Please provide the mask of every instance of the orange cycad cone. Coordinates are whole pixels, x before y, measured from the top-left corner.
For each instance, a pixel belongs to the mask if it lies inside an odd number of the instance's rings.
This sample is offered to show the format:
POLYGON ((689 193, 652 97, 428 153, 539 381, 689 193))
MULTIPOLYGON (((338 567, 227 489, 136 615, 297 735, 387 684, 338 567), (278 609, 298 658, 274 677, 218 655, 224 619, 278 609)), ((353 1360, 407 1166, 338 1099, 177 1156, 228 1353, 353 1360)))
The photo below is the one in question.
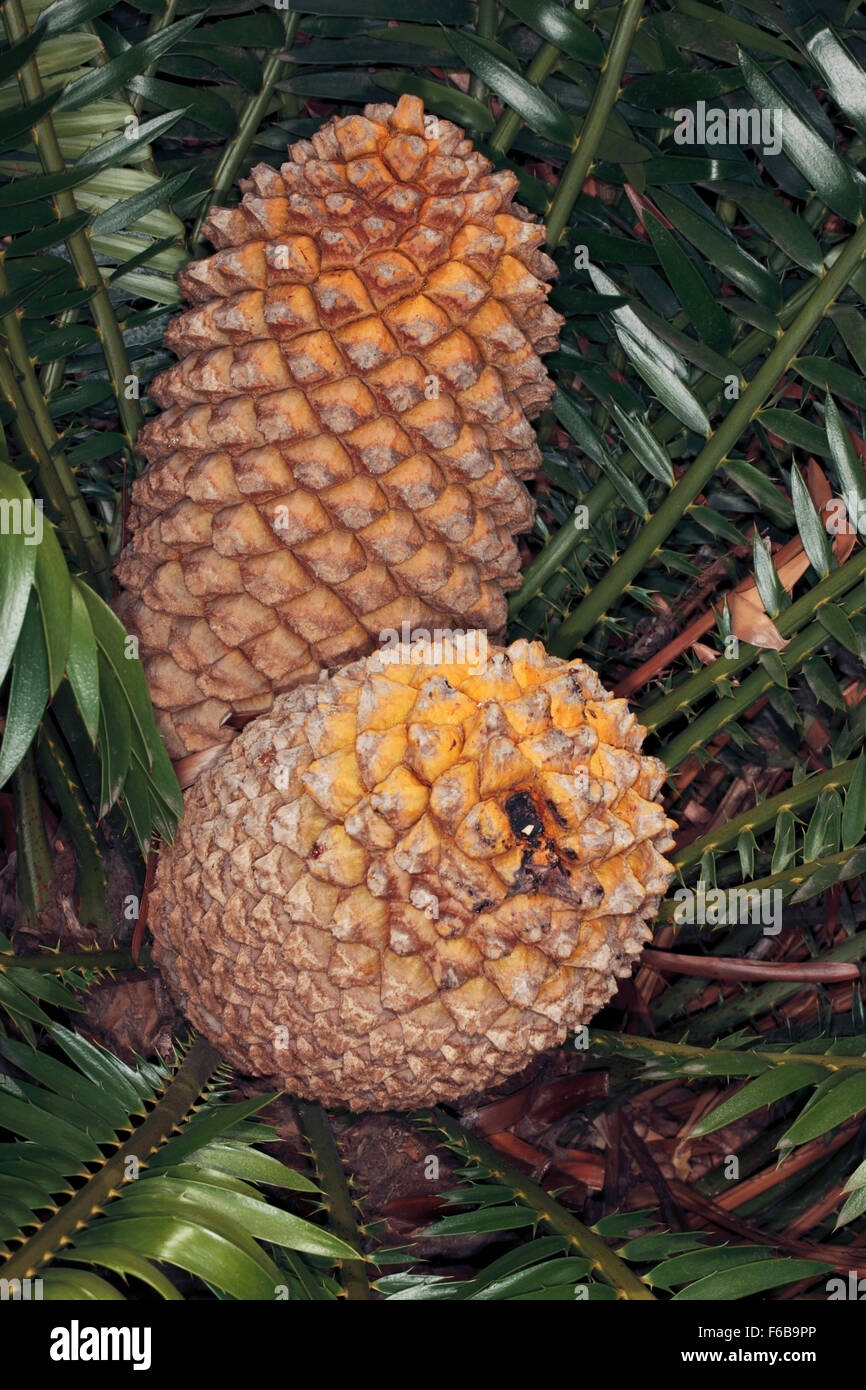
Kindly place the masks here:
POLYGON ((213 208, 204 229, 218 252, 185 268, 180 284, 194 307, 174 319, 164 339, 181 360, 155 381, 151 394, 163 408, 139 439, 150 466, 134 486, 129 542, 118 565, 123 620, 138 637, 163 735, 174 758, 231 738, 226 719, 270 710, 274 696, 373 649, 385 629, 440 626, 503 629, 506 591, 517 586, 520 568, 513 536, 531 525, 533 505, 520 479, 535 470, 540 455, 529 420, 550 398, 552 386, 538 355, 555 347, 560 318, 546 303, 553 263, 540 249, 544 228, 512 200, 518 182, 510 171, 496 172, 452 124, 425 118, 420 100, 403 95, 396 106, 369 106, 364 114, 330 120, 311 139, 294 145, 280 171, 262 164, 252 171, 237 209, 213 208))
POLYGON ((419 661, 404 647, 394 663, 378 653, 277 699, 271 712, 253 721, 187 794, 185 818, 175 843, 161 851, 149 912, 156 960, 189 1019, 242 1072, 272 1076, 293 1093, 354 1109, 405 1109, 466 1094, 500 1082, 597 1013, 632 969, 674 869, 665 857, 673 826, 657 799, 666 772, 660 760, 640 754, 645 731, 584 663, 549 657, 539 643, 520 641, 476 664, 439 652, 419 661))

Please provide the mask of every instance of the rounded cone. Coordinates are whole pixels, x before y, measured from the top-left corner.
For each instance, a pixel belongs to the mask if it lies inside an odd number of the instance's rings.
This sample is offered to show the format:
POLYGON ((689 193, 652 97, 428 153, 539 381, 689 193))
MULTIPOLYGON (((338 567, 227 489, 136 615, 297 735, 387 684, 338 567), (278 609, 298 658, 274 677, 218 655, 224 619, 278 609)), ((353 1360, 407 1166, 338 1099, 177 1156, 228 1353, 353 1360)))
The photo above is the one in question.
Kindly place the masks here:
POLYGON ((485 650, 482 633, 444 650, 395 646, 279 697, 270 712, 253 721, 188 793, 186 815, 175 844, 161 852, 149 908, 155 958, 191 1022, 242 1072, 272 1076, 293 1093, 357 1110, 409 1109, 499 1083, 597 1012, 631 971, 674 869, 664 857, 673 824, 656 800, 665 775, 663 763, 639 753, 645 733, 623 700, 612 698, 586 664, 549 657, 539 642, 485 650))

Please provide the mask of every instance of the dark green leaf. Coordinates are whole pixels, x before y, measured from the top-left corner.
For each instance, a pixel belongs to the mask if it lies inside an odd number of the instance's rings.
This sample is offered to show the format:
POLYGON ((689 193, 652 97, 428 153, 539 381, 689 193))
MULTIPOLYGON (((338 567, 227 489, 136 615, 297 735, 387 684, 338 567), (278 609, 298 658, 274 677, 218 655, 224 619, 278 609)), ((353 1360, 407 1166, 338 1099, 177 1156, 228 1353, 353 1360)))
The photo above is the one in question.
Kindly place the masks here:
POLYGON ((132 1068, 127 1066, 117 1057, 94 1045, 78 1034, 60 1025, 54 1025, 51 1031, 53 1038, 77 1067, 120 1105, 124 1107, 128 1115, 138 1115, 143 1112, 142 1094, 147 1094, 148 1087, 141 1087, 141 1083, 132 1068))
POLYGON ((105 816, 118 799, 130 762, 132 733, 130 725, 130 709, 111 666, 100 649, 98 654, 100 703, 99 708, 98 739, 101 773, 99 817, 105 816))
POLYGON ((827 603, 818 608, 817 613, 818 620, 831 636, 855 656, 859 656, 859 644, 857 635, 848 617, 838 605, 827 603))
POLYGON ((840 1125, 866 1108, 866 1070, 847 1075, 798 1117, 781 1139, 778 1147, 785 1149, 808 1142, 819 1137, 840 1125))
POLYGON ((794 411, 771 408, 760 411, 757 418, 766 429, 786 442, 822 456, 829 456, 829 448, 825 432, 821 428, 806 421, 794 411))
MULTIPOLYGON (((31 525, 26 536, 23 524, 27 510, 36 505, 17 471, 0 461, 0 507, 3 520, 3 543, 0 547, 0 612, 4 616, 0 628, 0 685, 6 677, 13 656, 27 609, 36 568, 36 548, 33 543, 36 532, 31 525)), ((35 524, 36 518, 31 512, 30 521, 35 524)))
POLYGON ((66 88, 58 104, 58 110, 78 110, 106 96, 112 96, 132 77, 141 73, 165 54, 200 22, 202 14, 194 14, 165 27, 124 52, 118 57, 78 79, 66 88))
POLYGON ((444 1217, 418 1233, 422 1237, 443 1237, 460 1234, 515 1230, 535 1225, 538 1219, 537 1213, 525 1207, 508 1206, 506 1207, 490 1207, 477 1211, 444 1217))
POLYGON ((792 367, 803 379, 828 391, 832 391, 842 399, 860 406, 866 406, 866 384, 857 373, 853 372, 837 363, 818 357, 806 356, 794 360, 792 367))
POLYGON ((826 1069, 818 1065, 792 1061, 772 1068, 748 1084, 703 1117, 692 1129, 692 1136, 697 1137, 712 1133, 750 1114, 756 1110, 770 1105, 802 1088, 821 1082, 826 1076, 826 1069))
POLYGON ((829 665, 820 656, 812 655, 803 662, 802 671, 815 696, 832 708, 844 712, 847 706, 837 679, 829 665))
POLYGON ((644 1277, 647 1283, 656 1288, 671 1289, 681 1284, 689 1283, 712 1273, 720 1272, 727 1267, 737 1268, 749 1263, 774 1259, 775 1251, 770 1247, 726 1246, 715 1246, 710 1249, 704 1249, 675 1257, 661 1264, 644 1277))
POLYGON ((182 1296, 156 1265, 136 1252, 108 1242, 89 1241, 85 1253, 65 1249, 63 1257, 65 1261, 97 1265, 123 1276, 132 1276, 151 1288, 164 1299, 173 1301, 182 1300, 182 1296))
POLYGON ((255 1198, 247 1197, 236 1191, 226 1191, 205 1182, 191 1183, 165 1176, 154 1180, 148 1187, 166 1185, 183 1197, 189 1197, 229 1219, 238 1222, 247 1233, 255 1238, 283 1247, 334 1260, 358 1258, 357 1252, 329 1231, 306 1220, 255 1198))
POLYGON ((614 417, 630 450, 651 475, 667 486, 673 486, 675 480, 673 468, 666 452, 658 442, 645 421, 635 414, 629 414, 622 410, 614 401, 611 408, 614 417))
POLYGON ((0 1125, 22 1138, 46 1145, 80 1162, 91 1162, 100 1156, 98 1147, 90 1137, 81 1129, 27 1101, 20 1100, 0 1090, 0 1125))
POLYGON ((771 865, 771 872, 775 874, 783 871, 790 866, 794 859, 796 851, 796 821, 791 811, 786 809, 780 812, 776 820, 774 832, 774 847, 771 865))
POLYGON ((505 7, 536 32, 569 56, 592 66, 600 66, 604 59, 604 47, 600 39, 575 13, 556 4, 551 0, 504 0, 505 7))
MULTIPOLYGON (((583 412, 561 389, 557 388, 552 401, 552 408, 556 417, 574 441, 591 458, 599 465, 605 460, 605 450, 596 435, 590 420, 583 412)), ((642 510, 639 514, 643 515, 643 503, 641 499, 642 510)))
POLYGON ((28 61, 46 36, 40 27, 8 47, 0 55, 0 81, 5 81, 16 74, 28 61))
POLYGON ((680 200, 660 191, 653 196, 660 208, 686 240, 705 256, 713 266, 764 307, 776 312, 781 304, 781 287, 779 279, 742 248, 730 234, 713 225, 707 218, 694 211, 680 200))
POLYGON ((43 1276, 43 1298, 47 1301, 126 1301, 123 1294, 106 1280, 88 1271, 71 1270, 58 1267, 50 1267, 43 1276))
POLYGON ((776 619, 785 601, 785 592, 778 577, 772 558, 756 530, 753 542, 753 560, 756 585, 765 610, 770 617, 776 619))
POLYGON ((93 1229, 76 1240, 71 1253, 86 1255, 90 1243, 99 1247, 107 1240, 155 1261, 168 1261, 239 1299, 272 1301, 281 1281, 275 1265, 271 1275, 263 1268, 258 1259, 244 1248, 242 1228, 232 1223, 228 1234, 213 1221, 211 1229, 173 1210, 165 1215, 115 1218, 112 1209, 112 1220, 99 1222, 100 1230, 93 1229))
POLYGON ((861 214, 863 196, 861 188, 843 159, 820 137, 812 126, 797 112, 754 60, 744 51, 740 51, 739 60, 746 86, 759 106, 774 110, 776 130, 784 152, 809 181, 826 204, 842 217, 851 222, 857 222, 861 214))
POLYGON ((218 1137, 225 1135, 229 1137, 232 1126, 264 1108, 273 1096, 263 1094, 244 1101, 222 1106, 218 1109, 200 1112, 187 1121, 180 1133, 173 1137, 153 1158, 150 1165, 151 1171, 174 1165, 195 1152, 218 1137))
POLYGON ((572 119, 558 107, 556 103, 539 88, 535 87, 500 59, 486 49, 479 41, 468 34, 457 30, 445 30, 448 41, 469 69, 474 73, 520 116, 535 133, 555 143, 571 148, 575 138, 575 129, 572 119))
POLYGON ((837 473, 841 496, 849 513, 856 519, 859 503, 866 504, 866 475, 862 462, 858 457, 834 400, 828 394, 825 404, 825 425, 830 449, 837 473))
POLYGON ((44 636, 35 595, 31 592, 14 657, 8 705, 0 754, 0 788, 4 785, 15 770, 31 744, 41 721, 49 696, 49 675, 44 636))
POLYGON ((818 1261, 782 1257, 769 1261, 757 1261, 708 1276, 681 1290, 674 1297, 674 1301, 712 1300, 717 1301, 744 1299, 769 1289, 776 1288, 832 1271, 833 1266, 818 1261))
POLYGON ((710 422, 702 405, 680 378, 660 359, 651 355, 630 332, 618 327, 617 336, 623 349, 639 374, 662 403, 673 415, 689 428, 706 438, 711 432, 710 422))
POLYGON ((86 730, 95 745, 98 734, 99 704, 99 673, 97 648, 87 609, 77 587, 72 585, 71 594, 69 645, 67 657, 67 675, 78 705, 86 730))
POLYGON ((161 181, 106 210, 95 218, 91 231, 94 236, 105 235, 131 227, 155 207, 167 206, 170 200, 189 180, 193 171, 188 170, 161 181))
POLYGON ((650 210, 646 208, 643 218, 644 224, 670 284, 681 305, 703 340, 716 350, 724 352, 729 348, 732 338, 731 327, 718 302, 718 291, 714 294, 678 244, 674 236, 650 210))
POLYGON ((843 848, 849 849, 859 845, 866 830, 866 755, 861 753, 857 766, 846 791, 841 830, 843 848))
POLYGON ((0 1053, 20 1070, 51 1089, 81 1103, 88 1110, 94 1112, 118 1131, 129 1125, 129 1114, 126 1108, 108 1096, 102 1088, 76 1070, 50 1056, 45 1051, 36 1051, 13 1039, 1 1038, 0 1043, 0 1053))
POLYGON ((467 1293, 465 1299, 475 1301, 515 1300, 538 1294, 546 1290, 555 1290, 567 1285, 565 1292, 569 1300, 574 1300, 574 1285, 589 1275, 591 1267, 587 1259, 562 1256, 536 1265, 531 1268, 513 1272, 487 1284, 482 1290, 467 1293))
POLYGON ((794 467, 791 476, 793 505, 799 533, 805 550, 811 564, 822 579, 828 575, 832 564, 832 553, 826 528, 818 515, 798 468, 794 467))
POLYGON ((792 527, 794 523, 793 509, 787 498, 775 482, 750 463, 741 459, 727 459, 723 466, 725 473, 736 482, 769 518, 785 529, 792 527))
POLYGON ((44 34, 54 37, 85 25, 87 21, 105 12, 108 7, 108 0, 54 0, 41 14, 40 18, 44 34))
POLYGON ((253 1182, 262 1183, 309 1193, 319 1192, 316 1185, 308 1178, 280 1161, 276 1157, 245 1145, 227 1143, 211 1144, 188 1156, 190 1163, 201 1163, 213 1170, 253 1182))
POLYGON ((4 112, 2 126, 0 130, 0 140, 4 149, 14 149, 16 140, 25 132, 38 125, 52 109, 58 100, 59 93, 52 93, 47 96, 19 107, 14 113, 4 112))
POLYGON ((78 160, 76 168, 103 167, 121 162, 126 163, 135 152, 147 146, 175 126, 185 113, 183 110, 170 112, 152 118, 138 127, 133 127, 90 148, 78 160))
POLYGON ((38 548, 35 578, 35 584, 49 670, 49 697, 54 695, 66 668, 70 639, 71 603, 71 586, 66 562, 50 523, 44 523, 41 543, 38 548))
POLYGON ((796 263, 815 275, 823 274, 823 258, 820 246, 810 231, 804 219, 796 214, 777 197, 767 192, 746 191, 734 186, 730 191, 730 195, 769 235, 773 243, 779 247, 796 263))

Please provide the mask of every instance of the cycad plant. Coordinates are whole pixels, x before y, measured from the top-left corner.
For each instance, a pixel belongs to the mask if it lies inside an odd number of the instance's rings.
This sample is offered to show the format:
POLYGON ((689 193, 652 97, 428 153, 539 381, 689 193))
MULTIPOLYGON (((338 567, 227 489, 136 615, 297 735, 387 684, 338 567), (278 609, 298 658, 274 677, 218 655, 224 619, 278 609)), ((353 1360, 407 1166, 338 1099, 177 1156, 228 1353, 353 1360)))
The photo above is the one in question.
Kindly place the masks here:
POLYGON ((0 1232, 7 1280, 41 1279, 44 1298, 401 1299, 748 1299, 824 1293, 833 1275, 864 1266, 866 1035, 861 989, 866 833, 866 384, 866 20, 855 0, 583 0, 414 0, 314 0, 308 7, 183 0, 3 0, 0 63, 0 509, 0 808, 5 847, 0 948, 0 1232), (173 840, 184 807, 177 775, 159 735, 136 645, 111 607, 141 424, 154 412, 147 383, 172 362, 161 335, 180 300, 176 272, 208 250, 202 229, 209 204, 232 205, 238 179, 340 114, 405 93, 463 129, 494 166, 514 172, 521 202, 541 219, 558 272, 552 302, 565 322, 548 362, 556 389, 536 428, 544 463, 530 484, 538 509, 509 611, 510 638, 539 638, 555 656, 581 655, 635 709, 668 773, 664 807, 679 825, 675 879, 638 972, 601 1017, 504 1093, 408 1117, 387 1203, 364 1170, 369 1124, 249 1087, 178 1020, 172 1056, 134 1056, 109 1032, 96 1044, 92 999, 149 979, 146 904, 158 845, 173 840))

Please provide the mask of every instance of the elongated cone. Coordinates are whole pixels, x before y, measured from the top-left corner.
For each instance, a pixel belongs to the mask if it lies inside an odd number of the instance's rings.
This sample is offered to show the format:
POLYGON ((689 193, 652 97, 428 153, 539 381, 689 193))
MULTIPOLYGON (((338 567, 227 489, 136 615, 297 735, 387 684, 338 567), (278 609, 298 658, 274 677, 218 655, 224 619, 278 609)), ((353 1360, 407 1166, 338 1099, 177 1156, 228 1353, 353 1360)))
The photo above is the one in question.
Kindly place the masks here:
POLYGON ((656 800, 666 772, 662 763, 639 752, 645 733, 623 700, 610 696, 587 665, 548 657, 540 643, 520 641, 476 663, 463 652, 432 652, 417 665, 404 647, 394 663, 377 654, 278 698, 271 712, 254 720, 188 794, 186 815, 176 843, 161 853, 149 908, 155 958, 189 1018, 240 1071, 275 1077, 293 1093, 354 1109, 401 1109, 457 1097, 501 1081, 595 1015, 631 971, 673 870, 666 857, 672 824, 656 800))
POLYGON ((520 479, 536 470, 540 455, 529 420, 549 399, 553 389, 538 356, 556 346, 560 318, 545 302, 554 264, 540 249, 544 228, 512 200, 518 182, 510 171, 496 172, 450 122, 425 118, 420 100, 403 95, 396 106, 368 106, 364 114, 329 120, 311 139, 294 144, 280 170, 261 164, 251 172, 239 208, 212 208, 204 229, 218 253, 183 270, 180 287, 195 306, 172 321, 164 341, 182 360, 158 377, 150 393, 164 409, 143 431, 139 445, 151 464, 133 488, 129 543, 119 563, 122 619, 137 634, 162 732, 173 757, 230 739, 227 717, 267 711, 273 696, 372 649, 385 629, 478 626, 496 635, 506 621, 504 593, 520 582, 514 535, 532 525, 533 505, 520 479))

